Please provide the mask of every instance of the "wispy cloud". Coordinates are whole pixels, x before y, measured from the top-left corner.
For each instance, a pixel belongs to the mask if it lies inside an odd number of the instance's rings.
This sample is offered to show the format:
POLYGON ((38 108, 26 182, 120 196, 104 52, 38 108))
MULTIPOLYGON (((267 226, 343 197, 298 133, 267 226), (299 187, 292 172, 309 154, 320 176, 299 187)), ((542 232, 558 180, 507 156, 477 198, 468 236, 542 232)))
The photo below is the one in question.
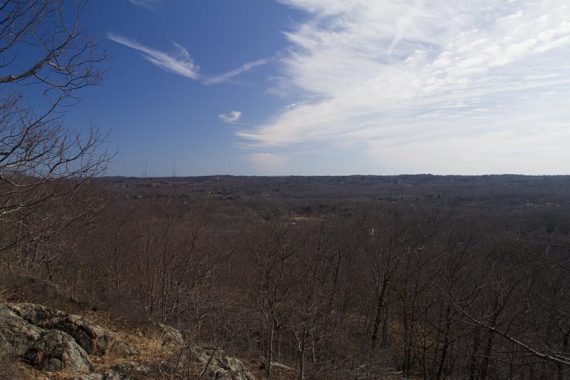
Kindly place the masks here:
POLYGON ((242 115, 242 112, 238 111, 232 111, 227 113, 219 114, 218 117, 222 122, 229 124, 233 124, 239 121, 242 115))
POLYGON ((234 77, 242 74, 251 70, 256 67, 264 65, 270 62, 272 60, 268 58, 265 59, 261 59, 249 62, 246 63, 236 69, 227 72, 220 75, 207 78, 204 81, 205 84, 217 84, 225 82, 230 79, 234 77))
POLYGON ((157 9, 159 5, 161 0, 129 0, 130 3, 136 6, 142 7, 148 9, 153 10, 157 9))
POLYGON ((174 43, 175 53, 167 53, 141 44, 136 41, 113 33, 109 33, 108 38, 115 42, 141 52, 146 60, 164 70, 192 79, 196 80, 200 78, 199 71, 199 67, 195 64, 188 51, 178 44, 174 43))
POLYGON ((206 85, 219 84, 226 82, 232 78, 247 72, 257 67, 271 62, 272 58, 261 59, 245 63, 237 68, 222 74, 213 76, 203 75, 199 73, 199 68, 194 62, 187 49, 177 43, 173 42, 174 52, 167 52, 146 46, 132 39, 113 33, 108 33, 107 36, 112 41, 141 52, 146 60, 164 70, 195 80, 199 81, 206 85))
POLYGON ((515 169, 547 172, 568 171, 564 163, 570 158, 570 126, 570 16, 570 3, 565 0, 456 1, 394 0, 281 0, 281 2, 306 12, 310 17, 285 34, 290 43, 290 53, 281 60, 283 70, 281 83, 286 83, 290 93, 301 100, 296 107, 285 108, 254 129, 238 132, 241 137, 263 149, 318 142, 340 145, 345 148, 368 152, 368 159, 399 171, 490 172, 515 169))

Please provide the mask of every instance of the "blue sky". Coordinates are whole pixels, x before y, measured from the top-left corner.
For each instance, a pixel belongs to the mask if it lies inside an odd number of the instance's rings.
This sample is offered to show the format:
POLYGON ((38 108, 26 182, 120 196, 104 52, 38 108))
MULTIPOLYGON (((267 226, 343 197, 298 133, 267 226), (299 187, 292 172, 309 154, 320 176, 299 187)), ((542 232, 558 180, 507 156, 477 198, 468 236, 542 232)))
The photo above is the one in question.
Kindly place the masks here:
POLYGON ((148 176, 219 174, 387 174, 410 173, 458 174, 524 173, 529 174, 569 174, 570 152, 570 4, 565 0, 444 0, 433 2, 422 0, 101 0, 88 3, 82 22, 90 34, 100 40, 108 55, 106 80, 99 86, 84 91, 82 103, 67 115, 67 122, 78 126, 95 125, 110 133, 109 149, 119 149, 108 175, 141 175, 146 162, 148 176))

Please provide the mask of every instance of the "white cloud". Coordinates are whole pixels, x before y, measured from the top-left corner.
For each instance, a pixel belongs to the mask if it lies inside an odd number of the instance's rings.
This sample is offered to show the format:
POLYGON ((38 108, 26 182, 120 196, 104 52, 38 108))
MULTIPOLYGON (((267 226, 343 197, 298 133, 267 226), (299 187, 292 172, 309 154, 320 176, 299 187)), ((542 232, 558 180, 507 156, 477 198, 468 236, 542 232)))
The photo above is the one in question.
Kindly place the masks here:
POLYGON ((107 36, 110 40, 138 51, 142 52, 145 59, 151 63, 166 71, 180 75, 194 80, 198 80, 207 85, 223 83, 234 77, 271 62, 272 59, 268 58, 248 62, 237 68, 216 76, 207 76, 199 74, 199 68, 191 57, 187 49, 177 43, 173 42, 176 52, 174 53, 169 53, 146 46, 132 39, 113 33, 108 33, 107 36))
POLYGON ((245 158, 248 161, 253 165, 255 169, 264 173, 268 173, 272 174, 281 169, 285 167, 287 163, 287 158, 282 155, 271 153, 253 153, 245 156, 245 158))
POLYGON ((242 112, 238 111, 232 111, 228 113, 219 114, 218 117, 222 122, 226 123, 231 124, 235 123, 239 121, 242 115, 242 112))
POLYGON ((129 0, 130 3, 134 5, 152 10, 155 10, 158 6, 160 4, 160 0, 129 0))
POLYGON ((403 171, 435 171, 440 167, 455 172, 483 172, 520 167, 519 171, 547 172, 554 167, 567 172, 559 161, 570 158, 560 146, 570 146, 570 108, 567 100, 570 95, 570 4, 565 0, 468 1, 450 0, 432 1, 418 0, 280 0, 286 4, 306 12, 311 16, 286 34, 291 45, 289 54, 283 60, 283 83, 289 83, 289 92, 301 99, 297 106, 284 109, 254 129, 238 133, 252 144, 265 148, 317 142, 341 144, 350 149, 364 149, 371 160, 382 163, 383 167, 401 167, 403 171))
POLYGON ((193 60, 187 50, 178 44, 173 44, 176 49, 176 54, 168 53, 145 46, 133 40, 113 33, 109 33, 108 38, 115 42, 141 52, 146 60, 164 70, 192 79, 196 80, 200 78, 199 72, 199 67, 195 65, 193 60))
POLYGON ((252 61, 244 64, 236 69, 227 72, 217 76, 206 78, 204 81, 205 84, 217 84, 225 82, 230 79, 234 77, 242 74, 251 70, 256 67, 264 65, 270 62, 270 59, 261 59, 259 60, 252 61))

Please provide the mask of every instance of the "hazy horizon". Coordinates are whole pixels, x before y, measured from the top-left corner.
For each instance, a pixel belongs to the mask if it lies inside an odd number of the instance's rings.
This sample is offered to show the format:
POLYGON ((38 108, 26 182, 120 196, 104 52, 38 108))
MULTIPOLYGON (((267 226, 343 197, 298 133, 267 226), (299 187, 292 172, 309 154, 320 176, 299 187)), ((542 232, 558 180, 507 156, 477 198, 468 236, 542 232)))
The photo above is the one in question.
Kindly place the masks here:
POLYGON ((305 178, 324 177, 415 177, 419 177, 423 176, 428 177, 570 177, 570 174, 522 174, 510 173, 488 174, 442 174, 420 173, 410 174, 412 173, 388 174, 337 174, 333 175, 323 174, 309 174, 305 175, 289 174, 276 175, 270 174, 224 174, 218 173, 216 174, 175 175, 154 176, 132 175, 120 175, 122 174, 110 175, 107 174, 97 177, 102 179, 109 178, 151 179, 171 179, 200 178, 223 177, 241 177, 245 178, 254 177, 266 178, 297 177, 305 178))

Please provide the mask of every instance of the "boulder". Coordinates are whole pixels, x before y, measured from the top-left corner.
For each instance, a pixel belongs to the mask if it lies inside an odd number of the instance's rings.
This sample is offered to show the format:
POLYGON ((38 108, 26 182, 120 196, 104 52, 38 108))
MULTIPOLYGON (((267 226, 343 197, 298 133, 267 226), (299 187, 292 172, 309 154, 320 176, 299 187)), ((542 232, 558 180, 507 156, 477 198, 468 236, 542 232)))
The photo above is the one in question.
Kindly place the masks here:
POLYGON ((64 369, 70 371, 88 373, 93 370, 93 364, 88 355, 83 348, 79 346, 73 338, 64 332, 57 330, 51 330, 42 334, 37 341, 33 343, 21 358, 26 362, 38 369, 45 371, 60 371, 64 369))
POLYGON ((13 354, 13 347, 3 335, 1 331, 0 334, 0 357, 8 356, 13 354))
POLYGON ((24 303, 18 304, 9 304, 10 309, 26 320, 31 324, 46 330, 60 330, 72 336, 75 340, 89 355, 104 356, 113 340, 113 333, 90 321, 78 315, 70 314, 57 310, 49 309, 41 305, 24 303))
POLYGON ((151 371, 151 368, 144 364, 132 361, 131 361, 116 365, 110 369, 121 377, 121 379, 136 379, 140 378, 147 379, 151 371))
POLYGON ((63 370, 80 373, 88 373, 92 371, 93 364, 88 355, 88 350, 94 354, 103 354, 111 339, 111 333, 94 324, 78 316, 47 308, 41 305, 29 304, 0 304, 0 353, 10 355, 27 363, 38 369, 52 372, 63 370))
POLYGON ((37 341, 42 334, 43 330, 29 323, 5 305, 0 304, 0 349, 14 355, 19 357, 25 353, 35 341, 37 341))
POLYGON ((227 355, 224 351, 212 349, 207 349, 199 347, 193 347, 192 352, 193 357, 198 363, 200 373, 205 372, 205 378, 209 379, 224 380, 255 380, 255 376, 248 370, 241 360, 231 356, 227 355))
POLYGON ((124 341, 117 339, 115 339, 109 348, 107 352, 115 356, 126 357, 130 357, 138 355, 139 351, 135 347, 124 341))

